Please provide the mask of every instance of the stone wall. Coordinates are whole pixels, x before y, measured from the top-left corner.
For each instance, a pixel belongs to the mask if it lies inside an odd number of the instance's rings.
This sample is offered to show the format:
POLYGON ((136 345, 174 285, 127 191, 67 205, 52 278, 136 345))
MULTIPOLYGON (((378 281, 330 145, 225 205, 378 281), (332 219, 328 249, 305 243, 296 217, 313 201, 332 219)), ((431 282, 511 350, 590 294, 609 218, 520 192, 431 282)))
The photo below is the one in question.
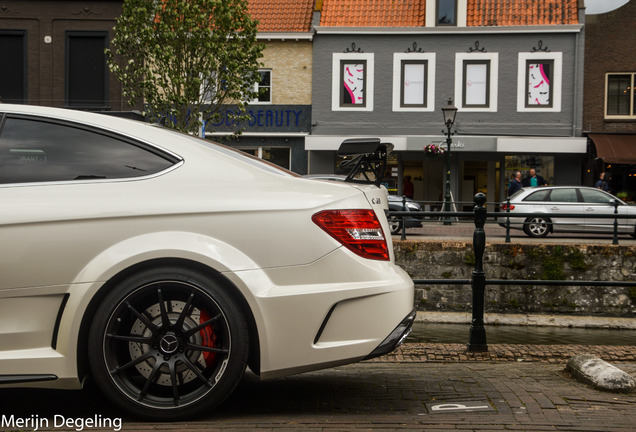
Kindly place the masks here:
MULTIPOLYGON (((542 286, 540 280, 636 281, 636 246, 576 244, 538 244, 488 243, 483 258, 486 279, 504 279, 537 280, 537 285, 526 286, 512 285, 486 285, 485 312, 534 313, 636 317, 636 287, 582 286, 542 286)), ((396 261, 414 279, 471 279, 475 260, 472 243, 459 241, 422 242, 424 241, 394 241, 396 261)), ((415 303, 419 310, 468 312, 472 310, 472 293, 470 285, 418 285, 416 287, 415 303)))

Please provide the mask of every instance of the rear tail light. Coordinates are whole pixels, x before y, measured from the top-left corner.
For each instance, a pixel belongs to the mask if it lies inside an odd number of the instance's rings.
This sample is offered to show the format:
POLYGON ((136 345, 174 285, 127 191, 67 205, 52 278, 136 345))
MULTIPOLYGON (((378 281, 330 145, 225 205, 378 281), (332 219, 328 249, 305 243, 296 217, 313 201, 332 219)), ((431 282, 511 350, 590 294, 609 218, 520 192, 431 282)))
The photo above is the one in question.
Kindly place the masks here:
POLYGON ((376 215, 373 210, 361 210, 327 210, 317 213, 312 216, 312 220, 322 229, 346 247, 358 255, 370 259, 390 261, 387 243, 380 223, 376 215))
POLYGON ((510 210, 510 211, 514 210, 515 206, 512 204, 509 205, 509 206, 506 204, 501 204, 501 209, 502 211, 506 211, 510 210))

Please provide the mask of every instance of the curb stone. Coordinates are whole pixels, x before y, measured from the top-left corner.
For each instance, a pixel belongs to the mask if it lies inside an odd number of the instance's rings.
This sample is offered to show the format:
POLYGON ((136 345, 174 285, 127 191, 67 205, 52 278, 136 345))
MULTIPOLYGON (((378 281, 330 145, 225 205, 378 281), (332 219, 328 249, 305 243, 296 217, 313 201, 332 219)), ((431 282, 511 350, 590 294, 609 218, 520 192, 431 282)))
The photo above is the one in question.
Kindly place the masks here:
POLYGON ((569 359, 567 363, 566 370, 578 379, 597 388, 608 391, 628 393, 636 392, 636 380, 630 375, 618 368, 593 355, 587 354, 579 354, 569 359))

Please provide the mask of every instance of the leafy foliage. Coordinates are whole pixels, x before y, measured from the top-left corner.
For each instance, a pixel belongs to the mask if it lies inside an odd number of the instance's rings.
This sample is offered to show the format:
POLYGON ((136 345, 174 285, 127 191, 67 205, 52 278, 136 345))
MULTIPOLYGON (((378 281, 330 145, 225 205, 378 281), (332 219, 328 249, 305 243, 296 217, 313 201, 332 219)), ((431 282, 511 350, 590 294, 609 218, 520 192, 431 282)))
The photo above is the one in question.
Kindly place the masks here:
POLYGON ((140 101, 144 106, 144 114, 156 122, 167 117, 166 125, 182 131, 197 132, 201 126, 201 119, 219 121, 223 104, 234 103, 239 106, 238 120, 244 118, 244 103, 255 97, 254 85, 259 79, 258 68, 264 45, 257 41, 257 23, 249 16, 246 0, 124 0, 122 13, 114 27, 115 37, 112 42, 114 49, 106 51, 110 70, 115 73, 122 84, 124 96, 132 106, 140 101))

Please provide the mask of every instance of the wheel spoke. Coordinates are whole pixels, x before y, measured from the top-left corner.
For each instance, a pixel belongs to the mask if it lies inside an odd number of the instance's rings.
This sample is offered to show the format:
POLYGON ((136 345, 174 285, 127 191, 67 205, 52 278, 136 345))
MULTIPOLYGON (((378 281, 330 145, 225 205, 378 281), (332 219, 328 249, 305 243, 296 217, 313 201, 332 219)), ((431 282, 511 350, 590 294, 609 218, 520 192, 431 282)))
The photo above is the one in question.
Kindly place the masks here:
POLYGON ((172 389, 173 393, 174 405, 178 407, 179 401, 179 392, 177 379, 176 368, 176 362, 171 362, 169 365, 170 376, 172 389))
POLYGON ((186 349, 188 349, 196 351, 201 351, 226 354, 230 351, 228 350, 230 349, 209 347, 195 344, 186 344, 186 349))
POLYGON ((125 364, 114 369, 110 370, 110 374, 113 375, 119 374, 120 372, 144 361, 153 356, 153 352, 147 352, 147 353, 125 364))
POLYGON ((127 301, 126 300, 125 304, 130 312, 142 321, 153 333, 158 331, 158 327, 154 324, 144 315, 140 313, 127 301))
POLYGON ((149 386, 153 384, 156 380, 161 367, 164 364, 157 359, 143 387, 140 392, 138 399, 140 401, 144 399, 147 394, 149 386))
POLYGON ((184 336, 188 337, 196 333, 209 325, 214 322, 215 322, 221 318, 223 316, 220 314, 216 316, 184 332, 184 336))
POLYGON ((107 338, 124 341, 131 342, 135 342, 137 343, 149 345, 151 342, 151 338, 145 337, 139 335, 123 336, 125 335, 110 334, 110 333, 106 335, 107 338))
POLYGON ((181 329, 185 320, 185 319, 191 312, 194 306, 192 305, 192 301, 194 298, 194 293, 191 293, 186 302, 181 313, 178 318, 176 324, 175 322, 175 326, 177 329, 181 329))
POLYGON ((182 359, 187 368, 192 371, 195 375, 209 387, 212 387, 212 385, 206 377, 202 375, 200 371, 196 367, 187 357, 188 356, 184 356, 182 359))
POLYGON ((165 327, 169 327, 171 324, 166 308, 165 303, 163 298, 163 294, 161 288, 159 288, 158 290, 157 288, 157 293, 159 300, 160 311, 161 317, 162 326, 165 327))

